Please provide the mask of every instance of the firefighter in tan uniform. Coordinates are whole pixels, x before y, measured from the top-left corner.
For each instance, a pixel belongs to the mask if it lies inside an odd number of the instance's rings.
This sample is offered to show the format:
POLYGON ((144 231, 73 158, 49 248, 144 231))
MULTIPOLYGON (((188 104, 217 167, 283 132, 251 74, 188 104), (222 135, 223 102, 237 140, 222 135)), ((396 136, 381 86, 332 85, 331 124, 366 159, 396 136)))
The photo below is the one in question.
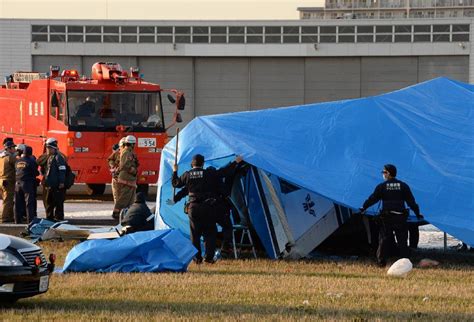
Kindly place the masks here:
POLYGON ((123 209, 128 207, 133 204, 135 197, 137 176, 139 163, 133 149, 136 143, 136 138, 131 135, 124 138, 124 145, 120 152, 120 157, 119 166, 117 170, 118 175, 117 178, 117 184, 116 199, 112 217, 116 219, 119 218, 120 212, 123 209))
POLYGON ((3 202, 3 207, 1 215, 1 222, 4 223, 14 222, 14 205, 15 183, 15 161, 16 163, 15 144, 11 141, 6 141, 4 145, 4 150, 0 154, 0 191, 2 196, 3 202))
POLYGON ((112 176, 112 181, 111 185, 114 205, 117 199, 117 188, 118 184, 117 181, 119 172, 117 171, 120 163, 120 153, 124 145, 125 136, 118 142, 120 143, 116 144, 117 148, 114 145, 112 154, 107 158, 110 172, 112 176))

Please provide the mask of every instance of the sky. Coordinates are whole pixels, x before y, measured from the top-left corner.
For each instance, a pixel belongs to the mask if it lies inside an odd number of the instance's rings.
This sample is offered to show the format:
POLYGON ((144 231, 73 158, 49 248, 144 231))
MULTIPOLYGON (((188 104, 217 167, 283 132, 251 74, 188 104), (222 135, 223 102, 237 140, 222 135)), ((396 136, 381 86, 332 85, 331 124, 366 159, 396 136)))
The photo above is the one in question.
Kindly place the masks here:
POLYGON ((193 0, 67 0, 0 0, 0 18, 37 19, 88 19, 141 20, 264 20, 299 19, 297 8, 302 7, 324 6, 324 0, 193 0))

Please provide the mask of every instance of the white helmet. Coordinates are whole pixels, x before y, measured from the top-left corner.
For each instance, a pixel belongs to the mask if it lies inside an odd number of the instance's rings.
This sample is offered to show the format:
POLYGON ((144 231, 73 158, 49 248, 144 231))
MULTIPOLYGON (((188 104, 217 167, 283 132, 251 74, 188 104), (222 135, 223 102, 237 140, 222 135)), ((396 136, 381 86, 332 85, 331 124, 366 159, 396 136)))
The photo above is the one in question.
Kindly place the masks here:
POLYGON ((57 149, 58 147, 58 143, 56 139, 52 137, 46 140, 46 146, 49 147, 57 149))
POLYGON ((118 144, 119 146, 123 146, 125 143, 125 141, 126 137, 122 137, 119 142, 118 144))
POLYGON ((26 145, 24 144, 19 144, 16 146, 16 150, 19 150, 24 152, 26 148, 26 145))
POLYGON ((124 141, 126 142, 124 143, 132 144, 136 144, 136 140, 137 141, 135 137, 136 136, 131 135, 127 135, 129 136, 126 136, 124 141))

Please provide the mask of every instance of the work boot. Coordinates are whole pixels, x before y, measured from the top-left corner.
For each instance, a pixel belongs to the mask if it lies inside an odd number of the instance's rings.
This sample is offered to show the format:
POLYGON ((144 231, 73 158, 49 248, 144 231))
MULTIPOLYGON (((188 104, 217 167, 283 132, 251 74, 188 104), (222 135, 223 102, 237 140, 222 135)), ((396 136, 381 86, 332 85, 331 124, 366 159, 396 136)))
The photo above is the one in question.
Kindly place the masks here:
POLYGON ((198 265, 202 264, 203 260, 202 258, 195 258, 197 257, 193 258, 193 262, 197 265, 198 265))
POLYGON ((112 214, 112 218, 116 220, 118 220, 120 215, 120 213, 119 212, 115 212, 115 210, 112 214))

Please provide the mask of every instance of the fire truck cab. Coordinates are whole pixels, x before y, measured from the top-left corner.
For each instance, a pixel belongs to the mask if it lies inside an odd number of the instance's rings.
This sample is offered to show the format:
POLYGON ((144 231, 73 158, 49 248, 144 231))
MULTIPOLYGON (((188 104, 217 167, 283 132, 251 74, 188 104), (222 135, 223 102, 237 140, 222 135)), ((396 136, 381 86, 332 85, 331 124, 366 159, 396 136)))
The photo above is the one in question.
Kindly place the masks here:
POLYGON ((76 70, 61 70, 52 65, 49 74, 17 72, 7 77, 6 84, 0 87, 0 138, 12 137, 16 144, 23 143, 32 147, 34 155, 38 156, 43 153, 45 138, 52 137, 57 138, 60 151, 65 154, 72 169, 76 174, 76 182, 87 184, 92 193, 101 194, 111 179, 107 159, 112 152, 112 148, 123 136, 134 135, 137 139, 135 150, 140 164, 137 182, 141 187, 147 189, 148 185, 157 182, 161 152, 168 139, 163 113, 162 92, 169 92, 168 99, 176 104, 173 123, 181 122, 179 111, 184 109, 185 101, 183 93, 174 89, 164 90, 159 85, 142 81, 137 68, 131 68, 129 72, 123 70, 119 64, 103 62, 93 64, 91 78, 81 77, 76 70))

